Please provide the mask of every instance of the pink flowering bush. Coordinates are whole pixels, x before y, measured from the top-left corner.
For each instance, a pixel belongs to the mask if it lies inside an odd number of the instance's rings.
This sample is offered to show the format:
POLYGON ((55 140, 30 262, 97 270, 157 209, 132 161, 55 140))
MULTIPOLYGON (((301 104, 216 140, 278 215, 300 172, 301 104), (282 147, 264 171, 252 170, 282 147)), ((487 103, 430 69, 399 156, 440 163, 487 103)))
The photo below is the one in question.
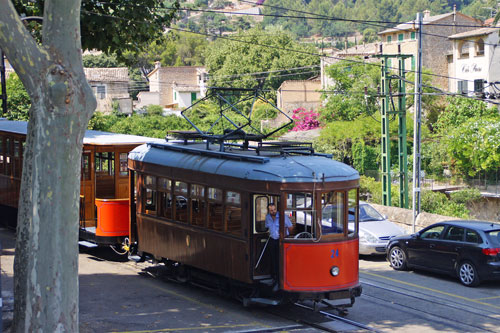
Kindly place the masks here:
POLYGON ((312 110, 308 111, 304 108, 300 108, 293 110, 292 118, 295 122, 295 125, 291 131, 305 131, 315 129, 320 127, 320 123, 318 119, 320 114, 312 111, 312 110))

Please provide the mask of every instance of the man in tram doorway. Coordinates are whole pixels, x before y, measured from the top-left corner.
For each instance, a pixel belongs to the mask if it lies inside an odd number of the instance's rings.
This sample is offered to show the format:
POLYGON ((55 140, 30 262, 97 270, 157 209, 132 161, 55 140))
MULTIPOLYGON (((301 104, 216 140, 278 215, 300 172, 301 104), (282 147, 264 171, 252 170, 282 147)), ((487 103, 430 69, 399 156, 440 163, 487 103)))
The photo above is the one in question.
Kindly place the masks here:
MULTIPOLYGON (((271 258, 271 275, 275 282, 274 289, 278 290, 279 280, 279 239, 280 235, 279 228, 279 213, 277 210, 276 204, 270 203, 268 206, 268 213, 266 217, 265 224, 269 231, 269 251, 271 258)), ((285 214, 285 237, 289 235, 292 230, 293 226, 288 216, 285 214)))

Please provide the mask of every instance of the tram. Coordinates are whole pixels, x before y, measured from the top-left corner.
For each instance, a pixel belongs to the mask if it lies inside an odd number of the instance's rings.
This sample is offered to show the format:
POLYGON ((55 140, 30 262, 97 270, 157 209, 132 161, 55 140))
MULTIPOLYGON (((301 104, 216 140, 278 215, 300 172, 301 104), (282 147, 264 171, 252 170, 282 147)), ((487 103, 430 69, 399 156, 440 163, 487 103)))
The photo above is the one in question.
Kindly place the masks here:
MULTIPOLYGON (((127 162, 127 155, 130 150, 146 142, 152 142, 159 139, 97 131, 87 130, 83 142, 81 177, 80 218, 80 244, 87 246, 105 245, 120 246, 129 234, 129 186, 127 162)), ((27 130, 27 122, 0 119, 0 210, 3 217, 2 221, 6 227, 15 227, 16 223, 23 159, 23 153, 27 130)))
POLYGON ((354 168, 333 160, 329 155, 315 153, 311 143, 266 141, 270 134, 261 133, 252 123, 252 111, 242 111, 246 104, 233 101, 252 101, 251 108, 257 99, 270 104, 258 89, 216 88, 205 99, 215 96, 220 106, 220 115, 210 129, 221 123, 219 134, 198 129, 189 118, 189 108, 181 112, 195 131, 173 132, 164 143, 146 143, 129 152, 130 188, 130 202, 137 203, 131 206, 130 243, 133 252, 163 262, 176 278, 218 288, 242 300, 244 304, 260 303, 275 304, 299 300, 330 301, 338 307, 350 307, 361 293, 358 258, 359 247, 358 238, 359 174, 354 168), (265 224, 269 204, 274 204, 279 212, 279 273, 272 274, 269 234, 265 224), (292 225, 291 232, 285 229, 285 215, 292 225), (229 110, 237 115, 237 120, 232 119, 229 110))

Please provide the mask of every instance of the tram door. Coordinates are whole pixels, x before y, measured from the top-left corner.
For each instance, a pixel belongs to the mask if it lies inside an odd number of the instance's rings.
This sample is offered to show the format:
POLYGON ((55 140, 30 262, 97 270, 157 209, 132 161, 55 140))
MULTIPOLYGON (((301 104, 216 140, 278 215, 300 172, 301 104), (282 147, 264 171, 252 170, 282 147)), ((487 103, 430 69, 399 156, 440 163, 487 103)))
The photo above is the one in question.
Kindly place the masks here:
POLYGON ((115 198, 115 173, 114 152, 95 152, 95 173, 96 181, 95 185, 96 187, 95 194, 96 198, 105 199, 110 199, 115 198))
POLYGON ((255 194, 253 197, 253 234, 252 241, 253 263, 253 275, 254 279, 261 279, 271 277, 271 264, 269 250, 267 247, 267 243, 269 236, 265 223, 266 216, 268 212, 268 205, 271 203, 275 203, 279 208, 278 201, 278 196, 263 195, 255 194))
POLYGON ((94 185, 92 151, 84 151, 82 155, 81 178, 81 198, 80 205, 81 215, 80 217, 82 221, 80 222, 94 222, 94 185))

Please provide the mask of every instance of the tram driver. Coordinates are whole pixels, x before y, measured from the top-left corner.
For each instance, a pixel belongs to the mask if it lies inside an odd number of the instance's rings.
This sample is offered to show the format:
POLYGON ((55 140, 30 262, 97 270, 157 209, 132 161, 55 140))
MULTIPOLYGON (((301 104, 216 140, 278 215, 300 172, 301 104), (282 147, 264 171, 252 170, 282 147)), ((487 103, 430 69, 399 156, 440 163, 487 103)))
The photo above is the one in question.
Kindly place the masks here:
MULTIPOLYGON (((268 213, 266 217, 265 224, 269 231, 269 251, 271 258, 271 275, 277 284, 279 281, 279 239, 280 235, 279 230, 279 213, 277 210, 276 204, 270 203, 268 206, 268 213)), ((285 213, 285 237, 287 236, 292 232, 293 226, 288 216, 285 213)))

